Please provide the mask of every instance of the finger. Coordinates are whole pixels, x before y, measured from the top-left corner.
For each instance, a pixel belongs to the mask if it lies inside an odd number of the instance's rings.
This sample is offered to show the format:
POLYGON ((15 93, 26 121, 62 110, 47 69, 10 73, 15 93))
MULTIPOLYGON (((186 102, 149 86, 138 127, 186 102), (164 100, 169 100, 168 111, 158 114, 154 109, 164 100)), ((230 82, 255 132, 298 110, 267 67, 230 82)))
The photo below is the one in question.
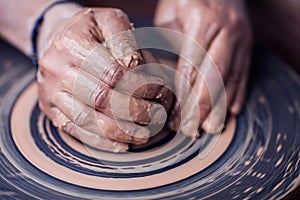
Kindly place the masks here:
POLYGON ((251 33, 247 33, 243 38, 239 40, 240 45, 236 52, 235 61, 233 68, 233 76, 229 76, 231 77, 231 85, 236 85, 236 90, 233 95, 232 100, 228 105, 228 109, 231 113, 231 114, 235 115, 239 114, 243 106, 247 90, 247 85, 249 73, 251 52, 252 42, 252 38, 251 33))
MULTIPOLYGON (((246 70, 246 68, 243 64, 246 53, 244 42, 240 41, 239 42, 240 45, 236 48, 235 47, 235 52, 233 55, 233 61, 230 68, 230 74, 231 74, 227 79, 225 84, 226 104, 222 104, 219 96, 218 102, 213 106, 213 107, 211 111, 208 115, 204 121, 202 125, 202 129, 208 133, 219 133, 223 130, 225 120, 223 115, 220 112, 225 109, 230 111, 233 101, 237 91, 239 82, 240 82, 241 78, 243 78, 243 74, 246 70), (223 107, 226 106, 226 108, 223 107)), ((220 95, 222 94, 221 92, 220 95)))
POLYGON ((128 150, 128 145, 124 143, 120 143, 106 138, 101 137, 98 135, 90 132, 81 128, 75 124, 62 113, 58 108, 53 107, 48 110, 48 116, 52 121, 54 126, 61 130, 65 133, 69 134, 77 139, 82 142, 92 147, 112 152, 123 152, 127 150, 128 150))
POLYGON ((170 24, 171 22, 176 21, 176 4, 171 0, 167 0, 163 1, 158 1, 156 6, 154 18, 154 22, 155 26, 161 26, 165 27, 166 24, 170 24))
MULTIPOLYGON (((73 44, 77 47, 72 48, 68 45, 64 47, 74 59, 70 60, 74 67, 81 71, 85 72, 89 74, 95 78, 103 82, 113 88, 118 87, 119 91, 124 91, 128 93, 133 93, 132 89, 136 86, 141 86, 134 91, 134 95, 140 98, 153 99, 160 99, 168 96, 165 90, 162 86, 168 84, 165 81, 157 77, 151 76, 142 72, 128 71, 117 62, 107 50, 105 47, 99 44, 94 49, 90 49, 87 47, 83 47, 78 44, 73 44), (73 49, 80 49, 80 51, 75 50, 73 49), (150 84, 144 84, 145 82, 150 84)), ((58 65, 60 64, 54 61, 53 60, 52 64, 54 67, 56 63, 58 65)), ((67 73, 67 70, 64 71, 67 73)))
POLYGON ((171 81, 167 70, 168 70, 164 65, 159 62, 158 59, 153 56, 149 51, 145 50, 141 50, 142 54, 146 64, 142 67, 142 71, 146 73, 160 78, 165 81, 168 85, 165 86, 171 87, 172 86, 172 82, 171 81))
POLYGON ((87 9, 80 12, 75 15, 73 20, 68 24, 65 27, 62 33, 56 36, 55 40, 53 41, 53 45, 56 50, 60 51, 60 53, 66 57, 72 56, 68 58, 78 65, 86 58, 88 57, 91 51, 95 48, 97 48, 98 44, 103 42, 104 40, 103 36, 101 32, 97 26, 97 22, 96 22, 92 13, 87 9))
MULTIPOLYGON (((72 23, 66 28, 68 31, 56 40, 55 47, 60 50, 63 55, 67 57, 72 66, 79 68, 112 87, 115 87, 121 78, 128 72, 126 67, 120 65, 107 48, 99 43, 104 40, 104 35, 97 27, 97 23, 94 18, 94 10, 89 9, 75 19, 76 23, 72 23), (78 24, 83 26, 78 30, 78 24), (90 23, 85 23, 87 19, 90 23)), ((135 85, 139 82, 148 82, 153 81, 156 83, 163 82, 158 79, 142 73, 131 72, 126 76, 128 80, 122 82, 128 84, 119 84, 118 87, 122 90, 128 91, 135 85)), ((162 87, 158 84, 147 84, 136 90, 134 94, 143 98, 155 99, 165 93, 161 91, 162 87)))
MULTIPOLYGON (((232 57, 236 43, 230 35, 223 29, 216 38, 212 44, 205 59, 202 64, 200 68, 200 75, 197 79, 193 87, 193 89, 196 95, 196 99, 190 99, 194 97, 190 95, 188 98, 190 98, 189 103, 183 108, 185 117, 182 123, 182 129, 183 133, 188 135, 197 133, 195 130, 191 131, 190 128, 195 127, 195 125, 190 127, 189 128, 190 120, 197 119, 200 126, 210 111, 213 104, 215 104, 221 91, 224 93, 224 84, 223 80, 225 80, 227 76, 229 70, 232 63, 232 57), (199 110, 199 119, 195 118, 196 113, 195 110, 199 110)), ((221 102, 224 103, 225 99, 221 102)))
MULTIPOLYGON (((165 91, 164 95, 162 95, 159 101, 163 105, 167 112, 169 111, 170 117, 168 120, 168 124, 167 125, 170 130, 176 131, 178 130, 177 125, 180 120, 178 113, 174 109, 170 109, 173 107, 174 103, 174 95, 172 91, 175 91, 174 86, 171 81, 170 78, 172 70, 169 68, 171 64, 167 63, 169 65, 163 64, 154 64, 159 62, 148 51, 142 50, 142 53, 147 64, 143 66, 144 71, 149 74, 159 77, 166 81, 167 85, 164 85, 163 90, 165 91)), ((174 64, 176 63, 171 63, 174 64)))
POLYGON ((53 101, 56 107, 58 107, 63 113, 69 119, 78 126, 86 130, 96 134, 101 137, 121 142, 138 144, 147 142, 149 135, 149 130, 136 124, 122 121, 116 121, 109 117, 86 106, 70 96, 70 94, 63 92, 56 92, 53 101))
POLYGON ((113 88, 117 88, 118 90, 126 92, 135 95, 136 97, 148 99, 158 99, 162 101, 169 96, 164 86, 168 84, 167 79, 163 79, 157 76, 148 75, 145 70, 136 71, 130 70, 129 71, 120 65, 114 60, 110 60, 111 58, 108 54, 107 58, 109 58, 104 62, 100 63, 102 67, 99 67, 99 59, 97 59, 107 53, 106 49, 103 49, 103 46, 99 46, 99 48, 90 55, 89 59, 84 62, 81 67, 85 69, 91 75, 107 84, 113 88))
POLYGON ((199 69, 209 47, 219 31, 219 27, 207 21, 200 17, 195 23, 195 19, 184 23, 183 31, 186 37, 185 38, 182 46, 181 51, 180 57, 178 63, 178 70, 182 75, 176 77, 177 88, 178 97, 181 98, 189 93, 188 88, 184 88, 185 84, 183 78, 185 78, 190 81, 190 84, 193 85, 196 80, 197 76, 197 69, 199 69))
POLYGON ((223 129, 226 115, 224 115, 223 111, 228 109, 230 106, 236 91, 237 85, 232 80, 228 81, 227 80, 225 92, 226 96, 226 104, 220 101, 225 98, 218 98, 217 102, 213 107, 207 116, 202 124, 202 128, 205 132, 209 133, 214 134, 220 133, 223 129), (223 106, 225 105, 226 107, 223 106))
POLYGON ((154 147, 160 146, 159 145, 164 143, 165 140, 169 138, 170 140, 170 137, 174 136, 175 133, 171 133, 169 129, 164 128, 160 130, 159 133, 150 138, 148 142, 146 144, 138 145, 130 145, 130 151, 141 150, 145 148, 154 147))
POLYGON ((149 51, 143 50, 142 52, 143 58, 146 62, 146 64, 142 65, 138 68, 138 72, 136 71, 131 71, 125 75, 126 77, 126 81, 119 85, 125 90, 125 88, 135 85, 139 86, 135 91, 133 95, 147 99, 156 99, 168 110, 168 106, 173 103, 173 96, 171 91, 173 87, 172 88, 172 83, 165 67, 161 65, 158 61, 149 51))
MULTIPOLYGON (((127 71, 125 67, 120 65, 120 64, 114 57, 109 50, 100 43, 105 39, 103 38, 110 35, 101 32, 95 19, 94 13, 93 9, 89 9, 77 16, 75 23, 70 24, 66 29, 67 31, 55 40, 55 45, 56 49, 60 50, 61 54, 69 60, 73 67, 79 68, 112 87, 116 86, 119 80, 127 71), (78 25, 82 26, 79 30, 78 25), (86 23, 87 20, 90 23, 86 23)), ((135 95, 145 98, 152 99, 162 93, 162 87, 156 84, 147 84, 135 91, 135 95)), ((119 86, 121 90, 132 87, 132 85, 136 85, 136 80, 144 80, 146 81, 156 79, 142 73, 131 72, 128 76, 128 84, 119 86)), ((52 63, 60 64, 52 60, 52 63)), ((106 29, 110 28, 108 23, 106 29)), ((100 10, 104 12, 102 8, 100 10)), ((96 15, 99 15, 98 11, 96 15)), ((158 80, 157 82, 162 82, 158 80)))
POLYGON ((239 80, 237 91, 235 95, 234 100, 231 106, 230 110, 233 115, 237 115, 241 112, 246 96, 248 79, 249 79, 250 62, 252 49, 252 44, 253 40, 252 33, 249 29, 240 41, 243 45, 243 50, 237 65, 241 66, 242 70, 242 74, 239 80))
POLYGON ((159 124, 163 122, 166 117, 165 114, 164 108, 154 101, 150 101, 125 94, 118 91, 114 90, 103 83, 88 75, 88 74, 76 71, 77 70, 70 69, 68 73, 60 84, 60 91, 66 91, 74 96, 83 103, 95 109, 112 118, 116 118, 135 122, 141 124, 146 125, 150 123, 150 121, 154 124, 159 124))
POLYGON ((80 70, 85 72, 107 84, 113 88, 118 88, 118 90, 127 92, 128 93, 132 93, 136 96, 140 98, 153 99, 161 99, 165 98, 169 96, 166 91, 163 85, 167 85, 166 81, 159 78, 142 72, 130 71, 127 70, 118 63, 111 55, 104 46, 98 44, 98 47, 91 52, 88 57, 84 58, 80 63, 80 70), (136 86, 141 86, 137 88, 136 86))
POLYGON ((70 123, 69 122, 65 128, 64 126, 62 131, 69 134, 83 143, 84 143, 92 147, 103 150, 116 153, 121 152, 125 152, 129 149, 128 144, 118 142, 104 138, 103 138, 96 134, 94 134, 81 128, 74 124, 70 123))
POLYGON ((152 75, 161 79, 164 81, 164 85, 162 85, 160 97, 156 96, 159 97, 159 102, 163 105, 167 112, 171 109, 173 103, 174 97, 172 90, 173 91, 174 91, 174 87, 170 77, 171 76, 169 66, 163 65, 164 64, 159 64, 159 62, 149 51, 143 50, 142 49, 142 54, 147 64, 143 65, 142 71, 148 74, 152 75))
POLYGON ((249 54, 246 54, 246 58, 244 60, 244 71, 239 81, 239 85, 237 89, 236 95, 232 104, 230 110, 233 115, 238 115, 241 111, 246 97, 248 78, 249 80, 249 54))
POLYGON ((105 44, 115 58, 124 66, 128 68, 133 68, 139 65, 142 61, 142 57, 138 49, 139 49, 134 35, 132 29, 133 31, 133 26, 130 22, 126 14, 122 11, 118 9, 95 9, 93 13, 96 21, 102 33, 105 40, 105 44))
POLYGON ((170 120, 169 127, 173 130, 178 130, 180 123, 181 119, 180 104, 184 104, 188 96, 191 92, 192 87, 191 89, 190 85, 194 85, 198 75, 198 71, 204 58, 206 54, 206 51, 210 46, 213 40, 216 36, 220 28, 202 19, 196 23, 193 20, 184 24, 183 30, 186 37, 183 42, 177 68, 179 72, 175 78, 175 84, 176 90, 177 100, 175 104, 173 113, 170 120), (187 80, 190 84, 185 84, 187 80))
POLYGON ((246 36, 244 37, 248 39, 244 42, 245 48, 245 50, 244 57, 241 57, 241 65, 243 66, 244 70, 243 75, 240 80, 238 90, 234 101, 231 107, 231 113, 234 115, 236 115, 240 113, 242 109, 246 96, 247 85, 249 77, 250 66, 250 62, 252 50, 253 38, 252 32, 249 30, 248 29, 246 36))
MULTIPOLYGON (((245 41, 239 41, 240 44, 238 48, 236 48, 233 65, 231 69, 231 74, 226 81, 226 96, 227 108, 234 116, 240 112, 243 102, 246 90, 246 86, 249 66, 248 63, 250 44, 245 41), (235 105, 234 101, 238 101, 235 105), (240 99, 233 99, 238 97, 240 99)), ((214 106, 212 110, 203 123, 202 127, 206 132, 211 133, 218 133, 222 131, 224 123, 224 119, 219 112, 223 109, 219 102, 214 106)))

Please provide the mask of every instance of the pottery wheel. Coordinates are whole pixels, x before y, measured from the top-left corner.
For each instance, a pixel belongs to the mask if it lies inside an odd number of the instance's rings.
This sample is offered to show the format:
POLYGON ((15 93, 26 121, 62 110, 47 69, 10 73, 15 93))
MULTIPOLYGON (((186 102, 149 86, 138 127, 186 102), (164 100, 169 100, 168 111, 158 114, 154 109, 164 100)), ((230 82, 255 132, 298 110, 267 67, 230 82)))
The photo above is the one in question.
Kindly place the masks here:
POLYGON ((94 199, 184 199, 190 198, 201 199, 248 199, 252 198, 265 199, 277 199, 283 197, 292 191, 299 185, 300 149, 300 80, 285 64, 273 57, 266 54, 260 54, 255 60, 246 107, 243 113, 236 119, 230 119, 227 123, 224 133, 220 135, 211 135, 203 134, 200 140, 193 141, 189 138, 179 134, 159 146, 146 149, 141 151, 116 154, 89 148, 66 134, 60 133, 40 111, 37 104, 37 95, 35 79, 35 71, 28 60, 22 57, 19 53, 2 43, 0 47, 9 49, 1 56, 2 62, 0 83, 1 113, 0 158, 0 173, 1 177, 0 188, 0 198, 75 199, 73 198, 94 199), (10 55, 17 55, 16 59, 10 55))

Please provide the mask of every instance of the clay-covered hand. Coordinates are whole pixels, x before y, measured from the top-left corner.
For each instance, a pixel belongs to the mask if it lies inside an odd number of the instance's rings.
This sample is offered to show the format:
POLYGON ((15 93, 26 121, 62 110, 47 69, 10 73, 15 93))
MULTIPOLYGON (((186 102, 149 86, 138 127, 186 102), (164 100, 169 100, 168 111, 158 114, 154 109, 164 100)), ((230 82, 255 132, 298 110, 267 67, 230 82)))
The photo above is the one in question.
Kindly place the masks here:
POLYGON ((39 70, 37 76, 40 108, 57 127, 91 146, 111 151, 123 151, 128 149, 128 143, 141 144, 146 143, 151 132, 143 125, 164 123, 166 113, 172 102, 172 95, 166 88, 162 86, 165 82, 162 77, 153 76, 143 72, 132 70, 144 62, 145 58, 139 50, 134 36, 131 31, 133 28, 127 17, 121 10, 110 8, 78 8, 75 14, 70 17, 66 17, 61 20, 46 20, 42 27, 39 43, 39 70), (139 84, 142 80, 157 83, 144 85, 133 92, 132 88, 139 84), (128 111, 129 117, 125 112, 128 111))
MULTIPOLYGON (((241 111, 245 96, 249 69, 249 60, 251 51, 252 35, 245 7, 243 0, 160 0, 156 11, 155 22, 157 26, 168 28, 181 32, 191 40, 187 39, 182 43, 181 50, 181 56, 178 61, 177 68, 181 75, 177 75, 175 80, 177 96, 183 102, 189 102, 189 98, 193 97, 192 92, 187 89, 184 85, 184 77, 191 85, 196 95, 200 117, 198 121, 198 126, 208 132, 213 133, 220 132, 223 127, 220 111, 222 104, 220 99, 220 95, 224 84, 225 88, 227 111, 235 115, 241 111), (222 80, 221 82, 213 81, 218 77, 212 73, 215 65, 222 80), (199 51, 191 41, 195 41, 204 48, 204 52, 199 51), (209 93, 209 86, 213 87, 213 92, 209 93)), ((198 131, 191 131, 193 118, 194 108, 189 110, 192 114, 182 111, 187 117, 181 121, 181 129, 184 134, 198 136, 198 131)), ((178 129, 180 118, 174 114, 174 119, 170 121, 170 127, 175 130, 178 129)), ((174 109, 177 113, 179 109, 178 102, 174 109)), ((191 105, 186 105, 187 109, 191 105)))

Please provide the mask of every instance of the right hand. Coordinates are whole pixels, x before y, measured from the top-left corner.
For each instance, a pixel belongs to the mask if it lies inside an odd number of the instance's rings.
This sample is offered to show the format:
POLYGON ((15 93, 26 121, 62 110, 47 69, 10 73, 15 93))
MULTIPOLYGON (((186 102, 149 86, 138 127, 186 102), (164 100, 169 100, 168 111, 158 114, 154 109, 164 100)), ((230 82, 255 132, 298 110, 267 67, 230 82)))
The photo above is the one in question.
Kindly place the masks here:
POLYGON ((223 130, 225 117, 228 112, 235 116, 241 112, 246 95, 247 84, 249 71, 249 61, 251 56, 252 38, 252 33, 250 24, 243 0, 160 0, 157 9, 155 17, 155 22, 157 26, 168 28, 181 32, 186 38, 182 43, 180 51, 181 55, 177 64, 177 73, 175 79, 175 84, 177 96, 179 100, 174 106, 173 113, 169 125, 171 129, 176 130, 180 129, 183 134, 195 137, 199 137, 198 127, 209 133, 219 133, 223 130), (183 116, 182 120, 180 114, 183 116))
POLYGON ((111 151, 124 151, 128 149, 128 143, 137 144, 142 144, 147 142, 150 132, 144 125, 151 123, 160 124, 165 116, 157 102, 161 102, 168 112, 174 98, 168 89, 158 84, 150 84, 144 85, 134 92, 134 96, 128 97, 127 90, 130 86, 138 84, 140 80, 149 80, 164 84, 161 78, 141 72, 131 70, 144 62, 144 58, 139 50, 133 34, 129 30, 133 28, 126 15, 121 10, 109 8, 83 8, 69 18, 65 18, 55 25, 48 23, 53 29, 47 29, 47 18, 43 25, 43 29, 39 47, 40 52, 39 69, 37 77, 38 81, 39 104, 40 108, 59 129, 79 139, 90 146, 111 151), (127 108, 124 102, 125 98, 130 98, 129 110, 130 118, 123 115, 123 110, 127 108), (118 98, 118 110, 114 112, 111 103, 113 94, 118 98), (130 73, 129 78, 116 90, 114 90, 119 81, 126 73, 130 73), (125 31, 125 34, 108 41, 114 35, 125 31))

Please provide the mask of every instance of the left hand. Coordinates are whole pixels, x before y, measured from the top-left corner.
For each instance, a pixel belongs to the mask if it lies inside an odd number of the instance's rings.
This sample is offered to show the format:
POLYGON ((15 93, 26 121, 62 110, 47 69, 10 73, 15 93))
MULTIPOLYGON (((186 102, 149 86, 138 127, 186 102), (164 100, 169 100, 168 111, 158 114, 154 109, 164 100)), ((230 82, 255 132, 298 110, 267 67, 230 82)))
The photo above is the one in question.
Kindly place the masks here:
MULTIPOLYGON (((192 56, 195 50, 189 47, 188 41, 181 46, 181 53, 189 62, 181 57, 178 62, 177 69, 189 82, 192 86, 197 98, 197 106, 200 112, 200 118, 196 122, 198 126, 208 132, 212 133, 221 132, 223 125, 222 120, 218 119, 218 98, 223 84, 215 86, 214 97, 209 92, 205 82, 212 82, 215 77, 207 75, 212 65, 209 64, 211 58, 212 59, 221 75, 225 86, 227 109, 231 114, 236 115, 241 111, 245 96, 249 67, 249 59, 251 51, 252 37, 251 31, 243 0, 161 0, 157 7, 155 18, 155 25, 176 30, 193 39, 206 50, 207 54, 203 56, 192 56), (202 76, 198 72, 190 63, 196 63, 202 76)), ((176 87, 177 97, 182 100, 184 97, 191 98, 191 93, 183 87, 184 83, 183 77, 176 75, 176 87)), ((195 120, 192 115, 186 119, 182 120, 181 131, 187 135, 198 136, 198 131, 193 131, 190 122, 195 120)), ((170 120, 170 128, 177 130, 179 122, 178 115, 179 105, 178 102, 174 109, 173 122, 170 120)), ((194 108, 188 108, 193 114, 194 108)))
POLYGON ((164 86, 167 80, 162 71, 155 70, 149 71, 136 70, 142 63, 155 63, 155 59, 147 52, 141 53, 134 36, 131 31, 133 28, 126 14, 122 10, 111 8, 76 8, 75 14, 66 18, 62 17, 70 4, 53 8, 46 15, 39 37, 39 68, 37 78, 40 110, 52 121, 54 126, 87 144, 93 147, 115 152, 128 150, 130 144, 145 144, 151 136, 156 133, 144 125, 153 124, 162 126, 173 99, 172 93, 164 86), (61 13, 57 12, 59 8, 63 9, 61 13))

